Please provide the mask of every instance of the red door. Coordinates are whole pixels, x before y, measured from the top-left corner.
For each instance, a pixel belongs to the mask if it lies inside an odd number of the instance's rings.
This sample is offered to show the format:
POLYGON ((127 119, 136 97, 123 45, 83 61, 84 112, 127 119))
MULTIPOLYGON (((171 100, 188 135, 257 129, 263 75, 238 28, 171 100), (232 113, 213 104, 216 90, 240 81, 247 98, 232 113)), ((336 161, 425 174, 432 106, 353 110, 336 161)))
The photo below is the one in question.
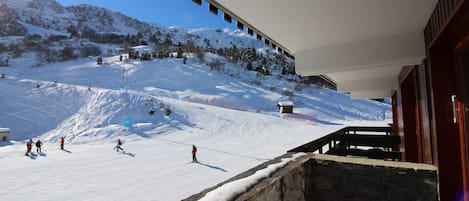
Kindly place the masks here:
MULTIPOLYGON (((456 97, 456 103, 454 107, 455 121, 459 126, 460 139, 461 147, 461 156, 463 172, 464 187, 465 191, 461 196, 464 196, 464 200, 469 200, 468 183, 469 179, 468 175, 469 169, 469 159, 468 161, 469 151, 467 145, 469 145, 469 48, 463 47, 459 52, 457 57, 458 63, 458 71, 459 77, 458 81, 459 91, 459 97, 456 97)), ((465 44, 469 47, 469 41, 465 44)))
POLYGON ((468 123, 469 118, 467 113, 469 88, 468 81, 469 60, 468 56, 469 48, 469 1, 461 1, 457 9, 453 13, 438 34, 437 38, 433 40, 428 49, 428 57, 430 65, 431 77, 433 108, 433 125, 436 136, 437 157, 436 159, 439 170, 439 185, 440 197, 442 201, 469 201, 468 190, 468 162, 467 158, 468 154, 469 138, 467 130, 469 128, 468 123))

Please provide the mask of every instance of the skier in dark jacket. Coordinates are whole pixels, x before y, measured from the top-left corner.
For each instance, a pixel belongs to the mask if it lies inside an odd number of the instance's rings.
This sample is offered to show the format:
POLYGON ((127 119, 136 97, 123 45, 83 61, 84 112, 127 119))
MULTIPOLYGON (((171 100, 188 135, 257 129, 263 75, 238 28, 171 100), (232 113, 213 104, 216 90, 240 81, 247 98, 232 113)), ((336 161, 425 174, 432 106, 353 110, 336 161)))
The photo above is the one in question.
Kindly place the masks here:
POLYGON ((41 148, 41 147, 43 143, 38 139, 36 143, 37 153, 42 153, 41 148))
POLYGON ((195 145, 192 145, 192 156, 193 162, 198 162, 197 159, 196 155, 197 149, 195 145))
POLYGON ((121 146, 123 144, 121 140, 119 138, 117 141, 117 144, 115 148, 117 152, 120 150, 124 151, 123 147, 122 149, 121 146))

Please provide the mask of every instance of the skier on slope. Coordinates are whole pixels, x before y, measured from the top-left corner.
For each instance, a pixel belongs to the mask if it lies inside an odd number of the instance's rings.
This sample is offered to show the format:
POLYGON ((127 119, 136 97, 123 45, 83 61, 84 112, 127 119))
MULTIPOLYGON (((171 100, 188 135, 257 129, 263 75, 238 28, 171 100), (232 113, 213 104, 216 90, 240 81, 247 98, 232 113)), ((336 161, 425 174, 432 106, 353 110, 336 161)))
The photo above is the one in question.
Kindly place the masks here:
POLYGON ((61 150, 64 150, 64 141, 65 143, 64 137, 61 137, 60 146, 61 150))
POLYGON ((195 145, 192 145, 192 157, 193 161, 191 162, 198 162, 197 159, 196 155, 197 149, 195 145))
POLYGON ((37 153, 42 153, 41 147, 43 143, 38 139, 36 143, 37 153))
POLYGON ((121 147, 122 143, 123 144, 121 140, 118 138, 117 140, 117 144, 115 148, 118 153, 119 149, 123 151, 125 150, 122 148, 121 147))
POLYGON ((29 156, 29 154, 31 151, 33 142, 31 138, 26 144, 27 148, 27 152, 24 154, 27 156, 29 156))

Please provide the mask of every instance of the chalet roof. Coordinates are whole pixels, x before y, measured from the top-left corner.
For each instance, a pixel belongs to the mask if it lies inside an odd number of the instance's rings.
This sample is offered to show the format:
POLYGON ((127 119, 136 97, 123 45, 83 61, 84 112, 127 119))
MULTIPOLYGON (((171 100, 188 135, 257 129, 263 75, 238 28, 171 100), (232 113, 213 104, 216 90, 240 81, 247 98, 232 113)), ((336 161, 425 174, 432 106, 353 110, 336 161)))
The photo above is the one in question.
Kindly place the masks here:
POLYGON ((281 106, 292 106, 295 104, 293 102, 289 101, 282 101, 278 102, 278 105, 281 106))
POLYGON ((0 128, 0 132, 8 132, 11 130, 8 128, 0 128))

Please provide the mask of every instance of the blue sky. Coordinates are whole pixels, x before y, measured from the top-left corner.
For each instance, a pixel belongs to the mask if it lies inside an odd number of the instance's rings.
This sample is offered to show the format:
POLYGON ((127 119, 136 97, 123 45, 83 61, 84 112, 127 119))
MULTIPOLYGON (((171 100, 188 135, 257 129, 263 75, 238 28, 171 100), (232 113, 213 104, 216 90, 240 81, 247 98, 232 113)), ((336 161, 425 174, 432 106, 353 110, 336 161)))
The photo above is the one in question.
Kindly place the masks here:
POLYGON ((131 17, 138 19, 141 21, 155 23, 167 27, 177 25, 186 28, 226 28, 235 29, 234 23, 230 24, 224 21, 221 13, 219 12, 218 17, 208 11, 208 5, 204 0, 201 6, 194 3, 190 0, 140 0, 136 1, 124 0, 56 0, 61 4, 65 6, 84 4, 89 4, 95 6, 106 8, 110 10, 119 12, 131 17))

